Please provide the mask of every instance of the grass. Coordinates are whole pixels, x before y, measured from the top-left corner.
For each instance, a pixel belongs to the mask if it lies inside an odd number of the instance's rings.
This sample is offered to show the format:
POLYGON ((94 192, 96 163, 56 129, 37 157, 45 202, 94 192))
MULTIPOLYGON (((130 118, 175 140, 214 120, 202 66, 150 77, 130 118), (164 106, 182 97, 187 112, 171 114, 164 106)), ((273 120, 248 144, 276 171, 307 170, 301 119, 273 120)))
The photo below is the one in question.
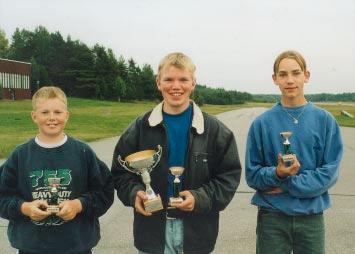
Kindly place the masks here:
MULTIPOLYGON (((127 127, 129 123, 139 115, 153 107, 155 103, 151 102, 121 103, 117 102, 101 101, 73 98, 69 98, 68 102, 69 104, 70 118, 66 127, 66 133, 80 139, 87 141, 91 141, 99 139, 118 135, 127 127)), ((37 127, 32 121, 30 116, 31 106, 31 100, 18 101, 0 100, 0 158, 6 157, 16 145, 24 142, 37 134, 37 127)))
MULTIPOLYGON (((157 104, 154 102, 143 102, 125 103, 93 100, 73 98, 69 98, 69 103, 70 119, 66 127, 66 133, 87 142, 108 137, 118 136, 137 116, 153 108, 157 104)), ((0 100, 0 158, 6 158, 15 146, 26 141, 37 134, 37 128, 30 118, 31 104, 31 100, 16 101, 0 100)), ((340 110, 345 110, 354 115, 355 115, 355 105, 351 106, 335 104, 333 105, 323 105, 319 105, 325 108, 333 114, 342 126, 346 126, 355 127, 355 119, 351 119, 340 115, 340 110)), ((242 105, 203 105, 202 110, 212 114, 216 114, 232 110, 248 107, 269 107, 273 104, 259 103, 249 103, 242 105)))
POLYGON ((325 104, 321 103, 319 104, 315 103, 319 106, 331 112, 336 119, 339 125, 346 127, 355 127, 355 118, 350 118, 343 115, 341 115, 341 111, 344 110, 351 114, 355 117, 355 104, 339 103, 329 104, 325 104))

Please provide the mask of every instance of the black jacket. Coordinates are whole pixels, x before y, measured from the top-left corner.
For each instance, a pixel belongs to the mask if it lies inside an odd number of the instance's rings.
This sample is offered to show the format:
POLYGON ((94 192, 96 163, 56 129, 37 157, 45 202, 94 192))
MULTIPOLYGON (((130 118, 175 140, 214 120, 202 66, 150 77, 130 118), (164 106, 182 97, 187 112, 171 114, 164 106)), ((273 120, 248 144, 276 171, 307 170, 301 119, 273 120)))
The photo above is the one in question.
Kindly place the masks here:
MULTIPOLYGON (((184 223, 184 253, 210 253, 214 248, 218 233, 219 223, 219 212, 227 206, 233 197, 240 181, 241 167, 234 135, 226 126, 214 117, 204 113, 194 104, 193 109, 193 116, 189 144, 186 169, 184 173, 184 190, 190 190, 195 199, 195 209, 191 212, 179 211, 184 223)), ((167 197, 168 151, 167 136, 162 121, 162 102, 156 108, 140 117, 133 122, 122 135, 115 148, 112 166, 112 172, 117 195, 124 205, 134 207, 136 191, 145 189, 140 177, 123 169, 117 161, 118 154, 123 158, 135 152, 151 149, 156 149, 158 145, 162 146, 162 156, 160 161, 151 173, 151 185, 154 191, 161 196, 164 206, 164 210, 156 212, 151 217, 146 217, 134 211, 134 242, 137 249, 150 253, 163 253, 165 244, 165 226, 167 197)))

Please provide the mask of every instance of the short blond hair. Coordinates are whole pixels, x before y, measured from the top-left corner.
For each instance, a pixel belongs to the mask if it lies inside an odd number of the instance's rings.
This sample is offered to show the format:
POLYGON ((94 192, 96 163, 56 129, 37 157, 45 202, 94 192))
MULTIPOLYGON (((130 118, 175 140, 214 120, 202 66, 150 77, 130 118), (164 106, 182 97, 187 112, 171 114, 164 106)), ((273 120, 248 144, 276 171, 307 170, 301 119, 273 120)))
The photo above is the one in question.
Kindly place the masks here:
POLYGON ((64 103, 67 108, 67 98, 65 94, 59 87, 51 86, 45 86, 43 87, 42 87, 33 95, 32 100, 32 104, 33 110, 36 110, 36 105, 38 100, 41 99, 52 99, 57 98, 64 103))
POLYGON ((194 81, 195 83, 195 73, 196 67, 190 58, 186 55, 180 52, 174 52, 167 55, 160 61, 158 69, 158 74, 157 79, 159 79, 161 74, 161 72, 165 67, 172 66, 182 70, 188 70, 192 75, 194 81))
POLYGON ((283 52, 275 59, 273 70, 275 75, 277 74, 279 67, 280 62, 284 59, 286 58, 293 59, 299 64, 302 70, 303 71, 307 71, 306 61, 305 60, 303 56, 298 52, 294 50, 288 50, 283 52))

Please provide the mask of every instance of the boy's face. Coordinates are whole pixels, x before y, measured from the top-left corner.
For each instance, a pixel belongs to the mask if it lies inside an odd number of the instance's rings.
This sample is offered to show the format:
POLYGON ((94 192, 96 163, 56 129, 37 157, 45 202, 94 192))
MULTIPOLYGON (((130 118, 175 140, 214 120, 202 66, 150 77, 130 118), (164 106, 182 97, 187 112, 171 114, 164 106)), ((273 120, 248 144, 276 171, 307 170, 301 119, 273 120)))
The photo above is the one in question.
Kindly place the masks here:
POLYGON ((33 120, 38 126, 39 130, 39 134, 38 136, 41 141, 49 143, 56 143, 61 141, 63 137, 65 125, 69 117, 69 113, 65 104, 61 100, 57 98, 51 99, 38 99, 36 105, 36 109, 30 113, 33 120))
POLYGON ((279 67, 277 73, 272 76, 274 82, 279 88, 282 94, 282 99, 286 102, 296 102, 303 103, 304 97, 304 84, 308 82, 310 75, 309 71, 303 71, 297 61, 293 59, 289 58, 285 58, 280 61, 279 67))
POLYGON ((161 70, 159 78, 157 78, 157 86, 159 91, 161 92, 164 99, 164 103, 163 108, 164 112, 172 114, 177 114, 183 112, 188 107, 191 94, 195 88, 195 82, 192 73, 186 69, 180 69, 173 66, 166 66, 161 70))

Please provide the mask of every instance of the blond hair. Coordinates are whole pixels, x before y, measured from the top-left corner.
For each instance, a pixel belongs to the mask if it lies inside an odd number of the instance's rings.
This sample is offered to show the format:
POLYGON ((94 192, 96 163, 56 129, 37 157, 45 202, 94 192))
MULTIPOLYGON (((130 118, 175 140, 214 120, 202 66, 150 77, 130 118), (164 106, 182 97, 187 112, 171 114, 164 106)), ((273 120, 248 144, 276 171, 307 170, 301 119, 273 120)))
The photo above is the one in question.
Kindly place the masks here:
POLYGON ((158 74, 157 79, 159 79, 161 74, 161 72, 165 67, 172 66, 182 70, 187 70, 192 73, 192 77, 195 83, 195 72, 196 68, 194 64, 190 58, 186 55, 180 52, 174 52, 167 55, 160 61, 158 69, 158 74))
POLYGON ((51 86, 45 86, 43 87, 42 87, 33 95, 32 100, 32 104, 33 110, 36 110, 36 105, 38 100, 41 99, 52 99, 57 98, 64 103, 67 108, 67 98, 65 94, 59 87, 51 86))
POLYGON ((304 57, 298 52, 293 50, 289 50, 281 53, 275 60, 273 70, 275 75, 277 74, 279 67, 280 62, 284 59, 286 58, 293 59, 298 63, 302 70, 303 71, 307 71, 307 68, 306 63, 304 57))

